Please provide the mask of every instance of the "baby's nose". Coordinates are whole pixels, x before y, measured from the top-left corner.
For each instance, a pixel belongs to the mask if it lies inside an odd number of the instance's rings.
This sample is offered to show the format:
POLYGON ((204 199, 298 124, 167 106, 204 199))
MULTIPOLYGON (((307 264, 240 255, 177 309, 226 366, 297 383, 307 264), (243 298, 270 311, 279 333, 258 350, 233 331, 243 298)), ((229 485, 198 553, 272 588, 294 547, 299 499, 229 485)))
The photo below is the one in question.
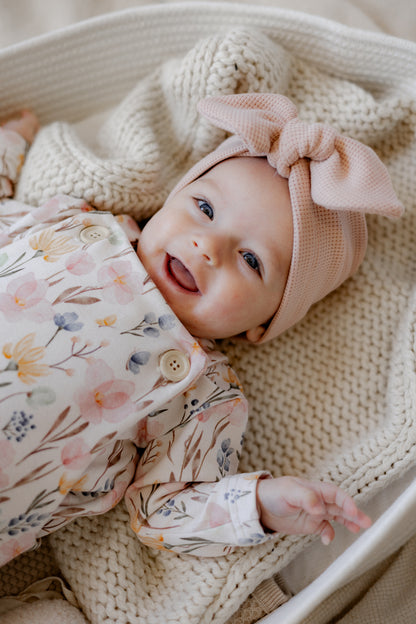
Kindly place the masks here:
POLYGON ((204 260, 209 264, 213 266, 217 266, 221 260, 221 256, 223 249, 223 245, 219 239, 215 237, 204 237, 197 239, 193 239, 192 243, 194 247, 198 250, 204 260))

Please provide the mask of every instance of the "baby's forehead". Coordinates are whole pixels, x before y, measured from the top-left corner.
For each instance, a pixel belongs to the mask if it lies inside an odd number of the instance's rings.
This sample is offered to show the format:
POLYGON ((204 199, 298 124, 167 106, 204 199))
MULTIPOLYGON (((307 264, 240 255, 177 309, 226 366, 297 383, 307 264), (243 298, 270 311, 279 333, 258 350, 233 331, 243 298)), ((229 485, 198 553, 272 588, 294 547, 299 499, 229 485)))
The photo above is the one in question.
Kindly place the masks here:
POLYGON ((279 175, 274 167, 269 164, 266 157, 239 156, 226 159, 209 168, 189 184, 197 182, 211 182, 222 185, 227 182, 238 185, 238 187, 251 185, 254 192, 258 188, 263 188, 273 193, 277 193, 285 190, 289 198, 288 184, 288 180, 279 175))
POLYGON ((199 182, 201 188, 211 189, 216 196, 242 202, 240 208, 255 209, 259 216, 276 210, 292 210, 288 180, 279 175, 276 171, 268 162, 266 158, 240 156, 222 161, 207 171, 194 182, 199 182))

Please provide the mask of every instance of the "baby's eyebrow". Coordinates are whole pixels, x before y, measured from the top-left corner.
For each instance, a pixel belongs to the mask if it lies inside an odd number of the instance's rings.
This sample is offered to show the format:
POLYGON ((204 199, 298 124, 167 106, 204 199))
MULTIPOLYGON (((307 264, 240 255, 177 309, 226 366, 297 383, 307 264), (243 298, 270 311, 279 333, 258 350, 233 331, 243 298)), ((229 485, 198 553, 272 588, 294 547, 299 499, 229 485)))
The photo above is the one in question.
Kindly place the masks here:
POLYGON ((214 193, 219 194, 221 193, 221 190, 217 183, 211 178, 212 179, 204 177, 208 174, 205 174, 205 175, 197 179, 196 182, 199 182, 204 185, 209 187, 210 189, 211 187, 214 192, 214 193))

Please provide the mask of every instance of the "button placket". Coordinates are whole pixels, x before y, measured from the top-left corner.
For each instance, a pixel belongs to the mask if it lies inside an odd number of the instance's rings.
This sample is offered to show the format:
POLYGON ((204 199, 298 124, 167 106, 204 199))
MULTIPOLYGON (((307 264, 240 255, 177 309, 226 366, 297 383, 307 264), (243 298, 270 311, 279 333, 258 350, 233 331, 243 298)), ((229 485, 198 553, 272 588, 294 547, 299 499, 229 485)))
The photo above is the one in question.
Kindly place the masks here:
POLYGON ((98 241, 103 240, 108 238, 110 234, 110 230, 106 227, 101 225, 90 225, 81 230, 79 236, 80 240, 85 243, 93 243, 98 241))
POLYGON ((183 380, 188 374, 190 370, 190 361, 188 355, 181 351, 174 349, 167 351, 160 356, 159 365, 162 374, 167 381, 177 382, 183 380))

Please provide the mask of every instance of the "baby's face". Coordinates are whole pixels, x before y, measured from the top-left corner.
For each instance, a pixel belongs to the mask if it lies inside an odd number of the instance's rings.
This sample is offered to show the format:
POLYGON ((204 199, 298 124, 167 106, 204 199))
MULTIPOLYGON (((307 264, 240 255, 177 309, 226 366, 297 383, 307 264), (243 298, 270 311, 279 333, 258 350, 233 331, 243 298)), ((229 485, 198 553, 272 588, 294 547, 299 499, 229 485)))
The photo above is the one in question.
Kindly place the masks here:
POLYGON ((146 225, 139 240, 138 255, 150 276, 176 315, 192 335, 203 338, 223 338, 245 333, 250 340, 256 340, 263 332, 262 325, 270 319, 279 305, 284 289, 291 261, 293 232, 292 215, 287 181, 276 174, 266 160, 261 158, 241 157, 224 161, 171 197, 146 225))

